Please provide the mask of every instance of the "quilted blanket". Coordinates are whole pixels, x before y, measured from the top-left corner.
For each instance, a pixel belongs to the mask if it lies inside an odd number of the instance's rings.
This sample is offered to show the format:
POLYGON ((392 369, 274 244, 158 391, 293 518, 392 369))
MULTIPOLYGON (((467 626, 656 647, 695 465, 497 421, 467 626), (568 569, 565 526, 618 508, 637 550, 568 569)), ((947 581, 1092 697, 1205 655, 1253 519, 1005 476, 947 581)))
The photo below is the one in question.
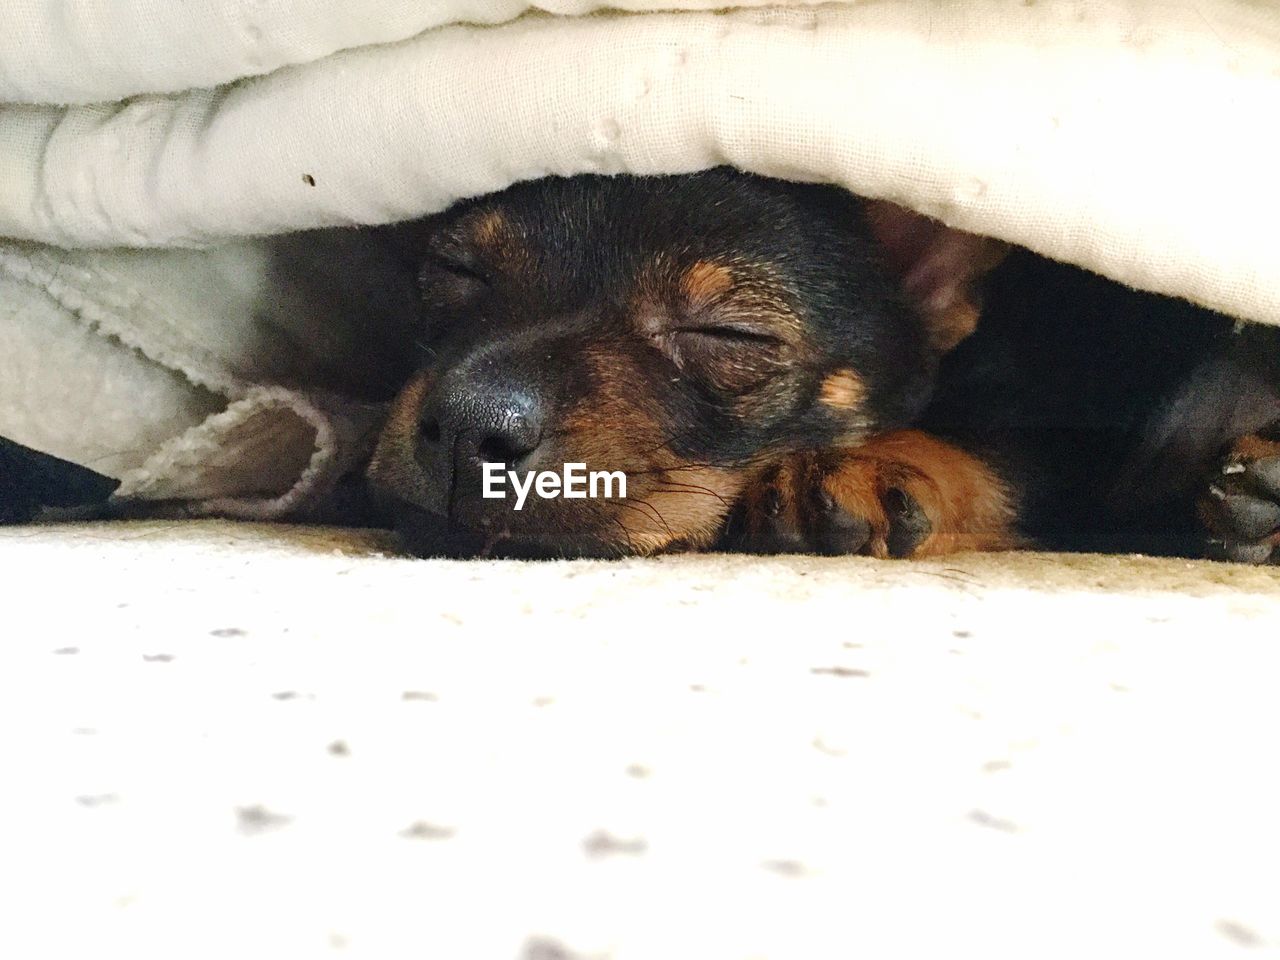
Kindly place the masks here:
POLYGON ((1188 298, 1246 320, 1280 323, 1280 261, 1272 235, 1280 213, 1275 173, 1280 147, 1280 7, 1246 0, 942 0, 724 5, 720 0, 545 0, 294 0, 176 4, 162 0, 33 0, 5 11, 0 43, 0 238, 0 332, 0 435, 124 479, 119 496, 186 501, 201 509, 269 516, 304 504, 359 458, 377 409, 313 374, 353 362, 364 327, 395 302, 365 308, 366 293, 387 288, 375 263, 311 297, 297 292, 304 279, 335 275, 332 253, 316 243, 293 250, 282 273, 275 235, 303 229, 385 223, 435 211, 458 199, 550 173, 689 171, 724 163, 783 178, 834 182, 1095 270, 1137 287, 1188 298))

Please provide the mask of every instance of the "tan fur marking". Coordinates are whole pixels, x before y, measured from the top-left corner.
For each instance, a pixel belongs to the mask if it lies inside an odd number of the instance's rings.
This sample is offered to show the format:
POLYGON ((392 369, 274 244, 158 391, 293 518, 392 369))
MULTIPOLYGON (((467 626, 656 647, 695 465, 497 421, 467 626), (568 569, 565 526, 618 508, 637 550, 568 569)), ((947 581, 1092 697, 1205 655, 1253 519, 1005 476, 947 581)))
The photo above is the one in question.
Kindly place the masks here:
POLYGON ((630 486, 628 493, 634 509, 625 509, 616 517, 626 532, 630 545, 642 554, 649 554, 679 544, 689 549, 708 548, 719 532, 724 516, 742 488, 742 477, 739 471, 691 465, 674 464, 662 470, 650 483, 630 486))
POLYGON ((992 469, 975 456, 920 431, 906 430, 880 435, 858 446, 826 449, 795 454, 754 480, 743 496, 750 541, 757 538, 765 526, 767 497, 774 496, 774 508, 783 528, 793 530, 807 538, 825 522, 819 489, 836 502, 842 510, 867 522, 871 536, 861 552, 887 558, 891 523, 885 507, 886 493, 894 487, 912 496, 929 519, 931 532, 913 551, 912 557, 936 556, 962 551, 996 551, 1017 549, 1026 545, 1015 531, 1017 507, 1011 490, 992 469))
POLYGON ((392 402, 367 472, 374 483, 395 494, 412 501, 422 481, 415 457, 421 413, 433 381, 427 372, 418 372, 405 386, 392 402))
POLYGON ((507 214, 501 208, 489 208, 471 214, 461 222, 460 227, 467 241, 481 262, 498 273, 510 276, 523 276, 531 270, 530 252, 518 225, 509 220, 507 214))
POLYGON ((686 270, 681 279, 681 288, 691 305, 700 306, 711 302, 731 289, 734 284, 733 274, 726 266, 709 261, 699 261, 686 270))
POLYGON ((861 405, 866 395, 866 388, 864 383, 852 369, 845 368, 829 374, 822 382, 819 393, 819 402, 826 406, 843 411, 853 410, 861 405))
POLYGON ((883 494, 893 486, 904 490, 917 500, 934 527, 912 556, 919 557, 946 554, 963 550, 990 551, 1015 549, 1019 543, 1013 527, 1017 512, 1009 490, 995 472, 975 456, 920 431, 906 430, 885 434, 847 452, 845 461, 825 478, 823 487, 847 509, 867 518, 873 529, 871 552, 877 556, 887 556, 888 521, 882 506, 883 494))
POLYGON ((470 235, 477 244, 487 247, 494 246, 507 240, 511 232, 510 227, 501 211, 497 209, 489 209, 480 213, 469 228, 470 235))
POLYGON ((976 303, 970 300, 963 300, 931 316, 928 330, 930 346, 939 353, 947 353, 975 331, 978 323, 980 311, 976 303))
POLYGON ((591 504, 595 516, 585 521, 581 516, 582 502, 562 501, 561 506, 572 503, 580 522, 590 522, 593 533, 643 555, 679 546, 691 549, 710 546, 738 495, 745 478, 742 469, 685 462, 669 449, 670 427, 633 391, 638 372, 627 369, 630 361, 600 347, 583 353, 599 387, 589 401, 566 413, 559 428, 561 447, 555 458, 587 463, 587 470, 623 470, 627 475, 627 499, 591 504))
POLYGON ((1230 459, 1239 462, 1244 462, 1273 457, 1280 455, 1280 443, 1266 439, 1255 434, 1238 437, 1232 444, 1230 450, 1230 459))

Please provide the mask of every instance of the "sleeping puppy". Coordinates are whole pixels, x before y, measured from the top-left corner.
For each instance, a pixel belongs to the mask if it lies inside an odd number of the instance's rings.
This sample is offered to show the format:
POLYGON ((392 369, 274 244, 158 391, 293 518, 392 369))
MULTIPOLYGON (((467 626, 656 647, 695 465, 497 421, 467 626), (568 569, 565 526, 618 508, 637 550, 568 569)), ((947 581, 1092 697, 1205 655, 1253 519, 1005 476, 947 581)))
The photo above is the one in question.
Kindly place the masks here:
POLYGON ((419 369, 397 397, 368 472, 411 548, 430 555, 611 556, 706 548, 902 557, 1022 547, 1133 550, 1268 561, 1280 536, 1280 355, 1273 330, 1245 327, 1181 302, 1134 292, 1096 276, 956 231, 887 204, 864 202, 835 187, 787 183, 719 169, 697 174, 654 178, 584 176, 524 183, 404 228, 419 270, 422 299, 419 369), (532 486, 535 475, 564 473, 566 463, 601 476, 625 476, 625 496, 563 497, 561 483, 532 486))

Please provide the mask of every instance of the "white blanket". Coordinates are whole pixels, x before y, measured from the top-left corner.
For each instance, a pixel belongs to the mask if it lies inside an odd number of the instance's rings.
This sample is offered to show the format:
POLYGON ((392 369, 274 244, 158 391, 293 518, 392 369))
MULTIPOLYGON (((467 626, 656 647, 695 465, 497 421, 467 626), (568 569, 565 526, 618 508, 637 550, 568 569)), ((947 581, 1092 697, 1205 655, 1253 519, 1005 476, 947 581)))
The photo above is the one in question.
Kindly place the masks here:
POLYGON ((369 557, 380 543, 315 530, 193 524, 0 531, 0 576, 7 589, 0 671, 4 789, 0 796, 0 956, 12 960, 1276 960, 1280 955, 1280 776, 1276 756, 1280 570, 1237 565, 1029 554, 885 563, 868 558, 689 556, 614 562, 464 563, 369 557))
MULTIPOLYGON (((16 104, 0 108, 0 235, 70 247, 193 246, 314 226, 389 222, 439 209, 456 199, 550 173, 687 171, 727 162, 765 174, 838 183, 1093 269, 1136 286, 1188 298, 1246 319, 1280 323, 1280 262, 1271 236, 1279 219, 1280 7, 1237 0, 893 0, 728 10, 632 13, 624 8, 714 7, 713 0, 600 4, 569 0, 532 5, 511 0, 283 0, 269 4, 213 0, 193 7, 161 0, 34 0, 6 13, 0 36, 0 97, 16 104)), ((85 462, 75 443, 37 442, 30 423, 45 360, 71 358, 87 328, 109 333, 64 298, 59 307, 76 332, 65 348, 32 340, 53 332, 12 334, 27 344, 21 382, 33 384, 30 404, 11 387, 0 399, 0 434, 85 462)), ((161 395, 173 385, 147 387, 155 405, 181 412, 168 422, 139 410, 138 448, 174 441, 228 400, 272 382, 291 346, 274 340, 221 401, 187 392, 180 404, 161 395)), ((147 266, 132 296, 184 301, 183 322, 224 341, 245 326, 218 306, 222 296, 147 266)), ((102 261, 11 246, 0 251, 0 285, 32 271, 23 258, 74 264, 73 293, 95 299, 102 261)), ((149 354, 152 328, 135 322, 146 359, 192 379, 187 358, 149 354)), ((36 308, 0 286, 0 323, 36 308)), ((96 410, 61 395, 66 421, 86 424, 96 410)), ((131 434, 121 419, 109 443, 119 448, 131 434)), ((329 425, 357 422, 339 403, 329 425)), ((99 368, 87 360, 78 370, 91 381, 99 368)), ((219 253, 185 254, 187 266, 219 253)), ((343 320, 315 317, 313 328, 343 320)))
POLYGON ((63 250, 23 243, 0 244, 0 435, 122 480, 115 497, 121 501, 173 501, 185 512, 271 518, 314 505, 363 457, 380 421, 381 405, 361 398, 390 390, 377 377, 391 367, 380 339, 367 335, 371 325, 397 331, 415 307, 412 280, 379 255, 374 239, 356 231, 328 231, 254 242, 229 242, 206 251, 63 250))

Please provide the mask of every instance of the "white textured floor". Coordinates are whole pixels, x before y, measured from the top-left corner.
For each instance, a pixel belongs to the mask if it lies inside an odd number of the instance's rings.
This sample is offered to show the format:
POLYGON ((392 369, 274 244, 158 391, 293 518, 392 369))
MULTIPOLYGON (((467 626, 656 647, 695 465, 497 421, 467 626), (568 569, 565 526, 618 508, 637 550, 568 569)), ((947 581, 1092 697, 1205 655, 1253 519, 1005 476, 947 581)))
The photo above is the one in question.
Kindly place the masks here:
POLYGON ((918 564, 849 560, 686 557, 619 563, 444 563, 379 556, 377 538, 193 523, 0 532, 0 958, 501 958, 513 960, 1216 957, 1280 954, 1280 572, 1178 562, 1039 556, 958 559, 918 564))

